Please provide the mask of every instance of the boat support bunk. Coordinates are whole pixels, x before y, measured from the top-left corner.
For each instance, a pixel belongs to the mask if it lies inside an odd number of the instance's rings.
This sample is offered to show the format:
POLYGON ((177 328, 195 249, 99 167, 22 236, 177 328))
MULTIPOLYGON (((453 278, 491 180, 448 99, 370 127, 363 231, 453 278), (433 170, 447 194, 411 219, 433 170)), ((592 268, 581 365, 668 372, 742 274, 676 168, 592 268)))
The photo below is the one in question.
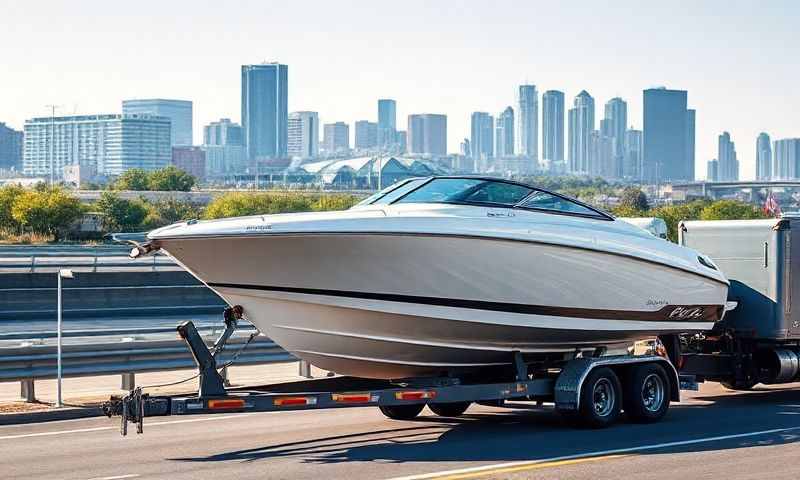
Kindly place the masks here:
POLYGON ((135 424, 137 433, 143 433, 144 418, 154 416, 299 410, 376 406, 390 419, 412 420, 427 406, 437 415, 449 417, 460 416, 472 403, 513 408, 507 401, 554 402, 556 410, 577 425, 599 428, 613 424, 623 411, 634 422, 656 422, 666 414, 670 401, 679 401, 681 388, 696 389, 696 384, 679 377, 677 370, 666 357, 654 355, 604 355, 604 349, 576 353, 575 358, 565 361, 554 371, 532 372, 519 350, 513 352, 514 378, 485 378, 479 381, 447 377, 405 379, 392 381, 341 376, 251 387, 226 387, 220 371, 229 365, 217 366, 217 356, 235 330, 243 312, 241 306, 227 307, 224 312, 225 329, 212 347, 208 348, 192 322, 185 322, 176 328, 188 347, 198 367, 199 387, 195 395, 155 396, 144 393, 142 387, 137 387, 124 396, 114 396, 102 406, 108 417, 121 416, 121 434, 126 436, 129 424, 135 424))

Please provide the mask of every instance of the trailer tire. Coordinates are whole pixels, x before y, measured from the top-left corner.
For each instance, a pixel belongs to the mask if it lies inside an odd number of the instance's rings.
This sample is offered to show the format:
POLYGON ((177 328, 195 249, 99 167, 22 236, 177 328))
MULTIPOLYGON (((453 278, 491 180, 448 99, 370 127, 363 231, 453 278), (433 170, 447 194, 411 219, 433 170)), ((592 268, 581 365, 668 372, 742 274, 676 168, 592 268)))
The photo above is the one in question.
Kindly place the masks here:
POLYGON ((662 366, 652 363, 633 366, 625 385, 623 397, 624 401, 624 409, 629 419, 637 423, 653 423, 662 419, 669 409, 671 385, 670 380, 662 366))
POLYGON ((411 420, 418 416, 424 408, 425 404, 411 404, 407 405, 387 405, 379 406, 380 411, 388 418, 396 420, 411 420))
POLYGON ((450 403, 434 403, 428 404, 429 409, 438 416, 447 417, 456 417, 460 416, 468 409, 472 402, 452 402, 450 403))
POLYGON ((618 418, 621 410, 622 396, 622 388, 619 379, 612 369, 604 367, 591 371, 581 386, 579 410, 570 416, 579 426, 591 428, 604 428, 613 424, 618 418))
POLYGON ((747 391, 751 390, 759 382, 752 380, 742 380, 740 381, 732 381, 734 382, 721 381, 720 384, 727 389, 735 391, 747 391))

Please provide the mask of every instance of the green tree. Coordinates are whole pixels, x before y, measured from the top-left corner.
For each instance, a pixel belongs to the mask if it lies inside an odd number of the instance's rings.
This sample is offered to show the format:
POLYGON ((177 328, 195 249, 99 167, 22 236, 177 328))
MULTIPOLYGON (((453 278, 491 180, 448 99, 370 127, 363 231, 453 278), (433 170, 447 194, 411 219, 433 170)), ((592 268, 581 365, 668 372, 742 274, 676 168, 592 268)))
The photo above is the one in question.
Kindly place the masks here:
POLYGON ((720 200, 714 202, 702 209, 698 217, 703 220, 723 220, 746 219, 755 219, 770 218, 755 206, 750 204, 734 200, 720 200))
POLYGON ((99 200, 96 205, 96 209, 103 214, 103 226, 106 231, 111 232, 126 232, 137 231, 141 226, 149 212, 146 204, 141 200, 129 200, 120 198, 119 195, 113 192, 103 192, 99 200))
POLYGON ((626 187, 622 193, 620 201, 620 206, 626 208, 642 212, 649 210, 649 203, 646 195, 643 191, 636 187, 626 187))
POLYGON ((34 233, 52 235, 56 241, 60 238, 61 232, 81 216, 83 211, 79 200, 60 187, 47 187, 39 189, 29 190, 17 196, 12 205, 12 215, 22 228, 34 233))
POLYGON ((20 227, 19 222, 13 217, 12 210, 13 205, 16 199, 26 191, 20 185, 9 185, 0 188, 0 230, 7 232, 18 232, 20 227))
POLYGON ((145 191, 150 189, 150 175, 143 169, 137 168, 133 168, 126 171, 116 179, 113 185, 113 189, 123 191, 145 191))
POLYGON ((169 166, 164 168, 151 172, 149 176, 149 189, 155 191, 190 191, 196 183, 195 177, 174 166, 169 166))
POLYGON ((312 211, 325 211, 344 210, 349 208, 358 203, 359 198, 355 196, 346 194, 332 194, 328 195, 321 195, 311 206, 312 211))

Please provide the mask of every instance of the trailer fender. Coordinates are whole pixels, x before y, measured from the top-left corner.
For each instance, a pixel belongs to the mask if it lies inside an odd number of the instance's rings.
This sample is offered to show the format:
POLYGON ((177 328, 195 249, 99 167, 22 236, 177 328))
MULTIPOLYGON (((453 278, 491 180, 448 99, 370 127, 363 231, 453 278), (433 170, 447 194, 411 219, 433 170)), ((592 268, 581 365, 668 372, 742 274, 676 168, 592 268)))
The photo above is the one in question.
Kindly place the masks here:
POLYGON ((680 385, 678 372, 671 362, 661 356, 647 355, 638 356, 620 355, 618 356, 596 357, 587 357, 574 359, 566 364, 557 378, 554 393, 556 408, 561 411, 577 411, 580 407, 580 392, 586 378, 594 369, 604 366, 612 368, 619 374, 624 371, 627 367, 640 364, 653 363, 661 365, 670 377, 670 401, 680 401, 680 385))

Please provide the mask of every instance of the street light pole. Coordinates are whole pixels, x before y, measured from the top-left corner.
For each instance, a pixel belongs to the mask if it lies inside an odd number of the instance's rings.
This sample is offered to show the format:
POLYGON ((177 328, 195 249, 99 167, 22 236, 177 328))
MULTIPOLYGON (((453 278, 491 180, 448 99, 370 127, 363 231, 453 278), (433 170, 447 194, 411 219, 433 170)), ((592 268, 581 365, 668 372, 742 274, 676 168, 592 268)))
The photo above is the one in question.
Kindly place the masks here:
POLYGON ((68 269, 59 269, 57 277, 57 392, 56 407, 63 407, 62 396, 62 278, 72 279, 74 276, 72 271, 68 269))

